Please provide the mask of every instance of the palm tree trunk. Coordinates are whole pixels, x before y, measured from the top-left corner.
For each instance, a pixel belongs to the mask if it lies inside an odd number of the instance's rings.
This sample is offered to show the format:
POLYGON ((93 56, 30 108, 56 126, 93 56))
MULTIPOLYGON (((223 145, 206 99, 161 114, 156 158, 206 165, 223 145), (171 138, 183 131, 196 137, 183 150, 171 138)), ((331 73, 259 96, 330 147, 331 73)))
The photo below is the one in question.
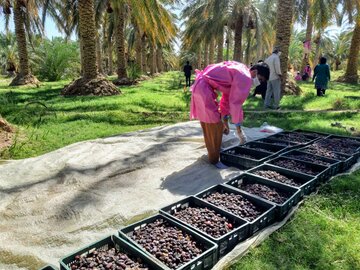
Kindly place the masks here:
POLYGON ((98 72, 101 74, 103 74, 102 61, 101 45, 100 36, 97 32, 96 37, 96 48, 97 60, 98 72))
POLYGON ((158 71, 160 74, 163 70, 162 55, 162 49, 160 45, 159 44, 156 52, 156 62, 158 71))
POLYGON ((250 53, 251 41, 252 36, 251 33, 251 29, 249 28, 247 28, 246 33, 247 40, 245 41, 247 42, 245 52, 245 62, 248 66, 250 63, 250 55, 251 51, 250 53))
POLYGON ((19 73, 13 80, 10 84, 11 86, 18 85, 33 84, 37 84, 38 80, 33 76, 31 74, 29 66, 29 62, 27 48, 27 42, 25 30, 25 24, 23 16, 22 5, 21 1, 16 0, 14 4, 14 18, 15 32, 18 49, 19 65, 19 73))
POLYGON ((156 57, 154 45, 150 42, 149 44, 150 48, 150 53, 149 57, 150 65, 149 64, 150 68, 150 74, 152 75, 156 73, 156 57))
POLYGON ((142 47, 141 45, 142 61, 142 72, 146 74, 147 72, 147 45, 146 36, 144 33, 141 39, 141 41, 142 47))
POLYGON ((294 5, 293 0, 278 0, 277 12, 276 35, 276 40, 277 44, 276 45, 280 46, 282 53, 280 57, 281 68, 282 74, 282 92, 284 92, 287 79, 289 46, 290 44, 291 33, 293 18, 294 5))
POLYGON ((86 79, 93 79, 97 77, 98 73, 96 58, 96 35, 95 22, 94 5, 94 1, 78 0, 79 20, 79 25, 80 37, 83 48, 82 52, 83 64, 82 68, 83 72, 83 77, 86 79))
POLYGON ((344 81, 350 83, 357 83, 359 79, 358 70, 358 64, 360 45, 360 11, 359 9, 358 13, 354 30, 350 48, 349 55, 346 72, 344 77, 344 81))
POLYGON ((135 37, 135 43, 136 59, 136 63, 139 69, 142 69, 142 46, 141 35, 138 28, 137 30, 136 28, 135 37))
POLYGON ((209 49, 209 64, 210 64, 214 63, 215 47, 214 39, 212 39, 210 40, 209 49))
POLYGON ((223 49, 224 39, 224 35, 223 28, 222 30, 218 37, 217 42, 217 62, 219 63, 223 61, 223 49))
POLYGON ((118 80, 126 79, 127 77, 126 69, 125 50, 125 45, 124 24, 124 18, 125 14, 124 9, 124 5, 119 5, 119 8, 116 9, 117 13, 116 12, 117 15, 115 19, 116 21, 116 25, 115 34, 116 42, 117 64, 117 70, 118 80))
POLYGON ((226 61, 229 61, 230 47, 230 31, 228 27, 227 31, 226 40, 226 61))
POLYGON ((209 47, 208 43, 205 43, 204 48, 204 67, 208 66, 209 64, 209 47))
MULTIPOLYGON (((311 41, 312 37, 313 25, 313 19, 310 10, 308 10, 307 19, 307 24, 305 41, 311 41)), ((301 73, 305 68, 305 66, 309 63, 310 59, 310 54, 306 54, 305 51, 305 47, 304 50, 304 56, 302 62, 301 69, 301 73)), ((311 2, 308 0, 308 7, 310 7, 311 2)))
POLYGON ((234 53, 233 58, 236 62, 237 61, 241 62, 242 58, 242 42, 243 24, 243 15, 244 14, 240 13, 237 18, 236 22, 235 23, 235 28, 234 47, 234 53))
POLYGON ((200 43, 198 50, 197 61, 197 67, 200 71, 202 68, 202 47, 200 43))
POLYGON ((113 50, 112 41, 112 37, 109 32, 108 41, 108 60, 109 66, 108 75, 113 75, 113 50))

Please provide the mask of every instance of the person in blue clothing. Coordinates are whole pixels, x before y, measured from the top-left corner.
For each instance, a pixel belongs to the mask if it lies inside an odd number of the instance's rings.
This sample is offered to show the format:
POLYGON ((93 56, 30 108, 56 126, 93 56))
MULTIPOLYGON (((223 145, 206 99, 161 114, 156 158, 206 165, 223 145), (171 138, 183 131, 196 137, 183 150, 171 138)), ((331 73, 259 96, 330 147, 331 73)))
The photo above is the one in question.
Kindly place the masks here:
POLYGON ((186 80, 186 86, 190 86, 191 84, 191 79, 192 67, 189 62, 190 61, 187 61, 185 66, 184 66, 183 70, 186 80))
POLYGON ((326 64, 327 60, 325 57, 321 57, 320 60, 319 64, 315 67, 312 81, 314 82, 315 79, 315 87, 317 90, 317 96, 324 96, 327 88, 328 88, 328 83, 331 79, 330 74, 330 69, 328 65, 326 64))

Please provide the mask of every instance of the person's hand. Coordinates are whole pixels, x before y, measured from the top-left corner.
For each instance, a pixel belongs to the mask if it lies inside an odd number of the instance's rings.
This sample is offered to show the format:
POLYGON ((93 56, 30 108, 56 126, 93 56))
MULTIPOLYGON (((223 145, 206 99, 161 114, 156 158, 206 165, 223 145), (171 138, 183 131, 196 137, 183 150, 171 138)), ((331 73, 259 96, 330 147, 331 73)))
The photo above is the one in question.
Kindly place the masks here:
POLYGON ((230 131, 229 125, 228 122, 224 122, 223 134, 228 135, 230 131))
POLYGON ((240 141, 240 144, 245 144, 247 140, 246 136, 242 129, 240 128, 242 127, 237 127, 237 135, 240 141))

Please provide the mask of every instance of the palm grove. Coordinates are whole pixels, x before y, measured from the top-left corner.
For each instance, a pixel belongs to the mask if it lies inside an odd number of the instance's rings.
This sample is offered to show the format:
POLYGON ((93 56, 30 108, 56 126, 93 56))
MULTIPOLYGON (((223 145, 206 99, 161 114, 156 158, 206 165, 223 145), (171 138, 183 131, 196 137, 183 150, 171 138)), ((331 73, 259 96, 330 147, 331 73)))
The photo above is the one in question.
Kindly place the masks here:
POLYGON ((198 68, 202 68, 211 63, 226 60, 236 60, 248 64, 268 56, 276 44, 282 49, 281 64, 284 75, 290 66, 300 71, 309 60, 313 65, 321 55, 327 55, 334 69, 345 68, 345 74, 342 81, 356 83, 358 78, 360 39, 360 2, 356 0, 273 0, 266 1, 254 0, 194 0, 190 1, 162 0, 113 0, 109 1, 91 0, 0 0, 1 16, 5 23, 5 28, 0 38, 1 48, 1 72, 15 76, 10 85, 38 84, 40 80, 56 80, 72 78, 76 73, 80 77, 62 90, 63 95, 112 95, 121 93, 115 85, 128 84, 142 74, 154 74, 179 67, 184 61, 189 60, 198 68), (48 41, 44 36, 44 26, 48 17, 52 17, 64 37, 48 41), (335 22, 340 26, 351 25, 337 36, 327 33, 326 28, 335 22), (312 48, 309 58, 304 59, 303 41, 311 41, 312 48), (183 7, 181 15, 182 23, 181 28, 176 24, 179 20, 178 15, 174 13, 174 6, 183 7), (180 58, 174 51, 174 42, 181 42, 180 58), (294 22, 303 25, 305 30, 301 32, 294 30, 294 22), (110 83, 106 75, 111 75, 116 71, 117 79, 110 83), (9 23, 12 18, 14 22, 14 34, 9 31, 9 23), (70 40, 73 35, 79 38, 77 42, 70 40))

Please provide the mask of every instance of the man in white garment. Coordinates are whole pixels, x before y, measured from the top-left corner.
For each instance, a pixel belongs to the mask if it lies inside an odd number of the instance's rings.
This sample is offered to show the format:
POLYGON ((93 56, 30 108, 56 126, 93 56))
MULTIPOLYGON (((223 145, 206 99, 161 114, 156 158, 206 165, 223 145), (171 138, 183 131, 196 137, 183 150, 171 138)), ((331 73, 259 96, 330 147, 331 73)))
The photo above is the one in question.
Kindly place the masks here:
POLYGON ((269 80, 267 84, 267 89, 265 99, 265 108, 267 108, 280 109, 281 87, 281 75, 280 56, 281 52, 279 48, 275 48, 271 56, 268 57, 265 61, 265 63, 269 66, 270 70, 270 76, 269 80), (273 99, 273 103, 271 106, 272 97, 273 99))

